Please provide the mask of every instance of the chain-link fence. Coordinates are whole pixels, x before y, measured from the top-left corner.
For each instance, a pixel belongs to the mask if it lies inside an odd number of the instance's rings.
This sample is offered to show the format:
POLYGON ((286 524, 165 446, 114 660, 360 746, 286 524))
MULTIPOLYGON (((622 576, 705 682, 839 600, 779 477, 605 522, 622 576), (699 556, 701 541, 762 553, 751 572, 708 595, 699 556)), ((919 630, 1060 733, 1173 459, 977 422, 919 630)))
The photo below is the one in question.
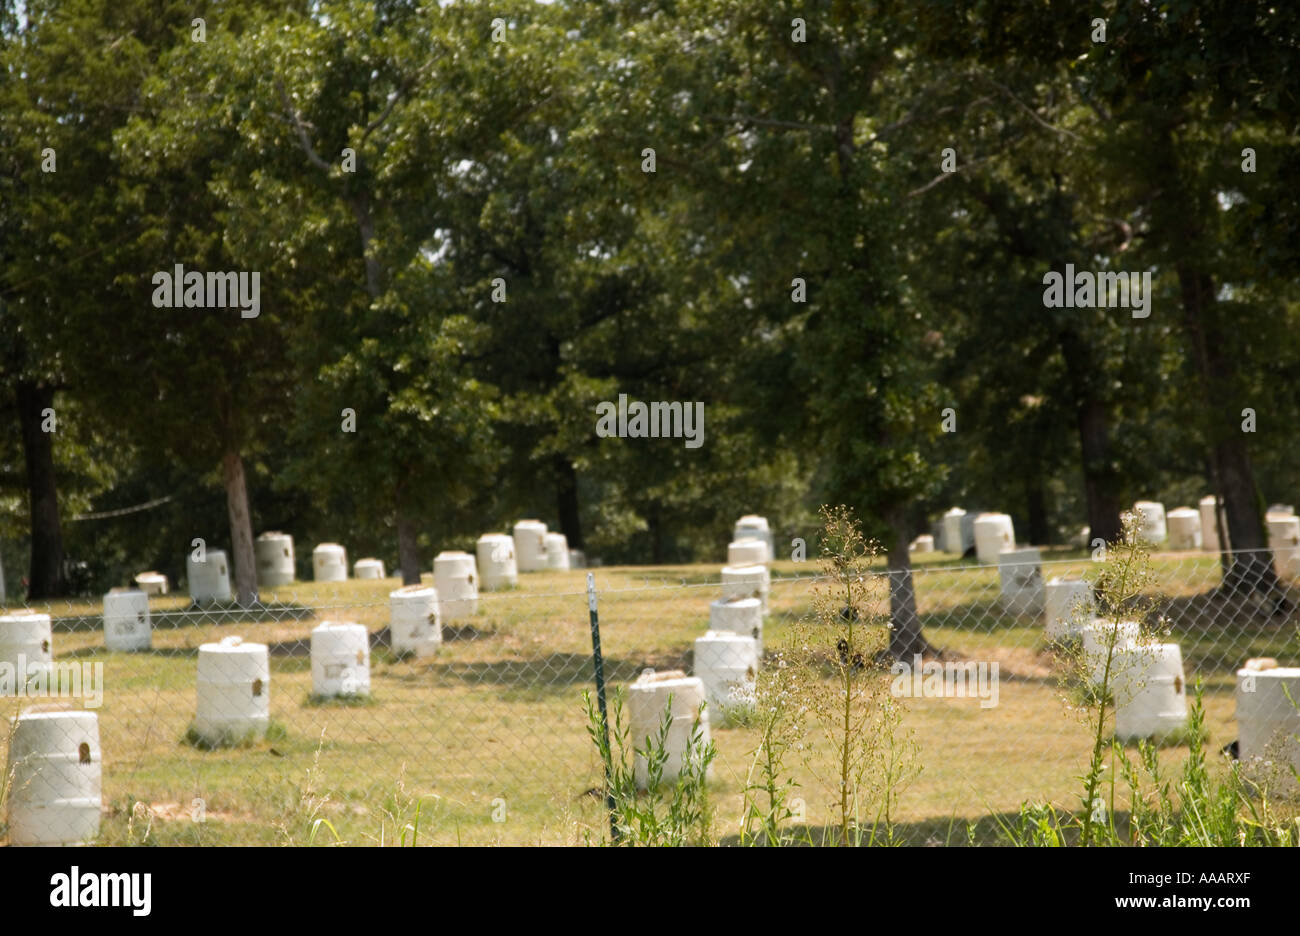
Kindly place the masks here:
MULTIPOLYGON (((521 575, 514 589, 451 598, 389 578, 291 584, 261 592, 259 607, 195 606, 186 594, 113 593, 101 601, 8 610, 0 626, 0 702, 7 710, 0 745, 9 840, 203 844, 300 843, 577 843, 607 839, 602 765, 589 735, 582 693, 594 686, 587 572, 575 569, 521 575)), ((915 843, 965 841, 968 821, 986 824, 1034 799, 1073 805, 1092 741, 1061 685, 1059 663, 1046 639, 1049 625, 1070 630, 1081 589, 1069 579, 1094 577, 1096 564, 1076 554, 1001 567, 921 555, 913 574, 920 631, 939 655, 915 662, 964 671, 963 692, 926 672, 896 680, 893 692, 905 699, 904 731, 921 771, 902 792, 894 817, 901 839, 915 843)), ((722 704, 749 702, 753 679, 812 610, 813 564, 778 561, 765 573, 728 575, 703 567, 593 569, 608 692, 624 694, 645 670, 700 676, 695 690, 710 703, 716 757, 710 782, 717 834, 725 840, 738 829, 760 733, 742 717, 720 718, 722 704)), ((1218 553, 1154 553, 1155 612, 1180 650, 1185 684, 1202 683, 1210 737, 1217 746, 1233 742, 1236 671, 1251 657, 1300 662, 1300 639, 1290 603, 1256 589, 1226 587, 1218 553)), ((789 759, 798 821, 824 825, 834 796, 798 751, 789 759)))

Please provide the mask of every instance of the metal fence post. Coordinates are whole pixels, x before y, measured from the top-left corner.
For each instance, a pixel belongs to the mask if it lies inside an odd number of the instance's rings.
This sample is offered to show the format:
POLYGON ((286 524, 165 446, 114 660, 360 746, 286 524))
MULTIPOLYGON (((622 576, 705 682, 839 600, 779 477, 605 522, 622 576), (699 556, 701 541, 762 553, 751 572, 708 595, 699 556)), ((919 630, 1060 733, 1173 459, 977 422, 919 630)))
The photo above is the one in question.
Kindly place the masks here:
MULTIPOLYGON (((605 750, 612 754, 610 747, 610 739, 604 675, 598 619, 597 601, 593 573, 587 572, 587 586, 593 654, 593 663, 598 705, 604 731, 605 750)), ((615 802, 612 787, 611 764, 608 756, 605 760, 605 774, 606 804, 609 814, 611 841, 618 845, 619 839, 616 818, 615 802)))

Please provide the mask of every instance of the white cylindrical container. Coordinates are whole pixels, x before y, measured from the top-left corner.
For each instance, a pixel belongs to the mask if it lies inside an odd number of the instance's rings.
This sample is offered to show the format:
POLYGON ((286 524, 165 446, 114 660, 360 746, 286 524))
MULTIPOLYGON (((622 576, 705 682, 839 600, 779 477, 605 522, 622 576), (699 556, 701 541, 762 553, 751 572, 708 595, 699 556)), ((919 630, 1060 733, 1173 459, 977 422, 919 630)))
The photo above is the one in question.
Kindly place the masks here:
POLYGON ((199 604, 230 601, 232 597, 229 568, 224 550, 206 549, 203 562, 196 562, 191 551, 187 559, 187 573, 189 593, 192 600, 199 604))
POLYGON ((1001 552, 998 559, 1001 588, 1001 604, 1010 613, 1036 616, 1044 612, 1044 584, 1041 572, 1041 553, 1035 548, 1006 549, 1001 552))
POLYGON ((19 846, 81 845, 90 843, 98 836, 102 806, 102 764, 97 715, 89 711, 46 711, 32 708, 14 719, 7 760, 9 843, 19 846))
POLYGON ((477 572, 474 557, 462 551, 443 551, 436 556, 434 562, 434 581, 440 603, 440 617, 443 622, 474 615, 477 611, 478 597, 477 572))
POLYGON ((316 546, 313 552, 313 577, 316 582, 325 582, 344 581, 348 578, 346 549, 342 546, 334 543, 323 543, 316 546))
POLYGON ((918 553, 931 553, 935 551, 935 542, 933 536, 929 534, 922 534, 915 539, 909 546, 910 551, 918 553))
POLYGON ((1115 705, 1115 735, 1123 741, 1145 738, 1164 738, 1183 730, 1187 723, 1185 680, 1180 647, 1173 643, 1139 643, 1128 646, 1118 657, 1118 670, 1112 682, 1115 705))
POLYGON ((526 519, 516 523, 513 528, 513 535, 518 572, 540 571, 546 568, 546 553, 544 540, 547 530, 546 524, 536 520, 526 519))
POLYGON ((756 683, 759 660, 757 644, 754 638, 736 633, 710 631, 694 642, 694 675, 700 678, 704 686, 712 724, 719 725, 730 719, 731 714, 751 711, 755 704, 756 683))
POLYGON ((985 513, 976 518, 973 524, 974 541, 978 562, 989 564, 997 563, 1002 549, 1014 549, 1015 541, 1013 524, 1010 516, 1002 513, 985 513))
POLYGON ((566 537, 563 533, 547 532, 544 537, 544 546, 547 568, 553 570, 569 570, 569 551, 566 537))
MULTIPOLYGON (((1201 524, 1201 543, 1203 551, 1216 552, 1221 551, 1216 516, 1216 498, 1212 495, 1208 495, 1200 499, 1198 506, 1201 524)), ((1225 514, 1223 519, 1225 535, 1227 531, 1227 519, 1225 514)))
POLYGON ((760 561, 769 562, 774 558, 774 538, 766 517, 754 515, 745 515, 738 520, 733 529, 732 541, 742 541, 748 539, 755 539, 760 540, 766 545, 766 557, 760 561))
POLYGON ((765 565, 769 562, 768 547, 764 541, 757 539, 747 539, 733 542, 728 546, 727 565, 732 567, 758 565, 765 565))
POLYGON ((269 587, 279 587, 291 584, 295 581, 295 556, 292 536, 281 532, 270 531, 259 535, 254 543, 258 585, 269 587))
POLYGON ((759 657, 763 652, 763 605, 757 597, 713 600, 710 605, 710 630, 719 633, 730 633, 753 638, 759 657))
POLYGON ((1168 542, 1169 549, 1181 551, 1196 550, 1201 549, 1201 517, 1199 511, 1186 507, 1180 507, 1170 511, 1167 516, 1168 542))
POLYGON ((270 681, 268 647, 264 644, 243 642, 239 636, 229 636, 216 643, 201 644, 197 664, 197 705, 193 728, 196 735, 209 745, 216 746, 244 743, 263 739, 268 728, 270 707, 270 681))
MULTIPOLYGON (((697 677, 688 677, 681 671, 656 672, 647 669, 629 688, 628 699, 630 738, 637 751, 645 750, 647 738, 658 739, 665 713, 670 713, 671 723, 664 746, 667 756, 660 781, 671 783, 679 777, 693 737, 697 712, 700 723, 701 738, 693 753, 697 756, 710 739, 708 708, 700 712, 700 706, 706 701, 703 681, 697 677)), ((643 789, 648 785, 648 766, 644 757, 639 753, 635 756, 634 775, 637 786, 643 789)))
POLYGON ((413 585, 404 587, 390 593, 390 645, 394 654, 412 653, 417 657, 429 656, 436 652, 442 643, 441 621, 439 610, 438 591, 434 588, 421 585, 413 585))
POLYGON ((374 558, 364 558, 357 561, 354 565, 354 578, 359 579, 385 579, 385 569, 382 561, 374 558))
POLYGON ((943 517, 943 538, 942 547, 944 551, 960 556, 964 554, 965 550, 962 533, 962 518, 967 512, 955 506, 945 513, 943 517))
POLYGON ((575 549, 569 549, 569 563, 571 569, 579 569, 586 568, 587 562, 584 551, 575 549))
POLYGON ((1255 660, 1236 672, 1236 719, 1238 723, 1238 757, 1243 768, 1255 782, 1266 785, 1271 794, 1294 792, 1296 785, 1291 769, 1300 771, 1300 667, 1277 667, 1275 661, 1267 660, 1259 669, 1255 660))
POLYGON ((1091 622, 1095 615, 1095 596, 1092 584, 1081 579, 1056 577, 1047 582, 1045 589, 1045 602, 1046 614, 1045 637, 1050 643, 1079 638, 1085 623, 1091 622))
POLYGON ((114 651, 137 651, 151 649, 151 621, 147 595, 143 591, 135 589, 113 589, 103 597, 103 625, 105 648, 114 651))
POLYGON ((1121 652, 1134 644, 1140 637, 1140 628, 1138 622, 1128 621, 1120 622, 1117 629, 1114 621, 1101 618, 1095 618, 1082 628, 1083 665, 1088 678, 1095 684, 1100 684, 1105 677, 1108 652, 1110 657, 1111 686, 1118 671, 1121 652))
POLYGON ((760 601, 763 615, 768 612, 768 599, 770 588, 770 573, 767 567, 762 565, 748 565, 750 566, 724 567, 721 572, 722 592, 723 601, 744 598, 756 598, 760 601))
POLYGON ((1138 514, 1139 522, 1138 536, 1149 545, 1155 546, 1163 544, 1167 537, 1166 516, 1163 504, 1151 501, 1138 501, 1133 506, 1134 512, 1138 514))
POLYGON ((325 621, 311 631, 312 694, 319 697, 364 696, 371 693, 369 635, 366 628, 359 623, 325 621))
POLYGON ((1273 552, 1277 574, 1282 578, 1293 578, 1300 574, 1300 519, 1293 514, 1267 513, 1266 520, 1270 548, 1273 552))
POLYGON ((147 571, 135 575, 135 582, 147 596, 168 594, 169 584, 166 576, 153 571, 147 571))
POLYGON ((516 586, 518 574, 514 540, 511 536, 498 533, 489 533, 481 536, 476 543, 476 557, 482 588, 486 590, 499 590, 516 586))
POLYGON ((0 616, 0 678, 0 695, 24 695, 28 686, 35 680, 43 680, 50 672, 53 661, 51 615, 18 609, 0 616))

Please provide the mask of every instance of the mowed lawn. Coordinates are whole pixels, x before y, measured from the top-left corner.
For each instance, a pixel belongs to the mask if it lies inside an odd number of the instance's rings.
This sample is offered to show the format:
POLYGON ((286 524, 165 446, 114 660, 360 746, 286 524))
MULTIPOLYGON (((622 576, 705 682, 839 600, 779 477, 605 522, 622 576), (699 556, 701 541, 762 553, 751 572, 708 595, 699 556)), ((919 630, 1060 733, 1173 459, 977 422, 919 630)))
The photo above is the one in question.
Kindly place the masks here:
MULTIPOLYGON (((153 598, 153 653, 109 653, 102 648, 98 603, 54 606, 56 659, 104 664, 104 697, 99 711, 106 813, 102 841, 173 844, 372 843, 392 841, 419 814, 419 843, 565 844, 602 841, 608 829, 597 789, 602 771, 589 740, 581 693, 593 685, 585 571, 522 574, 518 590, 481 596, 478 615, 444 623, 445 644, 433 659, 398 661, 387 650, 388 596, 399 580, 302 583, 261 594, 273 611, 253 619, 240 613, 186 613, 184 596, 153 598), (182 741, 194 712, 196 655, 199 644, 233 634, 271 646, 273 732, 264 743, 241 749, 202 752, 182 741), (372 635, 372 699, 366 704, 312 703, 308 632, 322 619, 365 623, 372 635)), ((954 658, 999 663, 998 705, 985 709, 973 698, 908 699, 904 726, 916 744, 922 773, 902 795, 897 817, 906 841, 965 844, 968 820, 988 834, 991 815, 1013 813, 1029 798, 1073 808, 1091 744, 1081 718, 1070 711, 1042 645, 1042 619, 1009 617, 998 608, 998 572, 938 554, 923 557, 915 578, 927 639, 954 658)), ((612 688, 626 684, 645 668, 689 668, 693 640, 707 630, 710 601, 719 595, 717 566, 596 568, 605 669, 612 688)), ((1292 663, 1300 658, 1295 622, 1263 623, 1242 613, 1232 618, 1202 597, 1217 579, 1217 557, 1157 555, 1155 568, 1191 682, 1202 677, 1214 748, 1234 739, 1233 670, 1250 656, 1271 655, 1292 663)), ((756 740, 754 729, 714 727, 719 754, 711 787, 720 837, 735 835, 756 740)), ((776 562, 765 637, 768 654, 780 645, 791 619, 810 614, 809 581, 814 563, 776 562)), ((831 795, 796 757, 791 761, 810 824, 826 823, 831 795)), ((1068 561, 1047 563, 1044 576, 1091 570, 1087 559, 1063 553, 1068 561)), ((1184 757, 1185 748, 1169 747, 1160 755, 1171 770, 1184 757)), ((9 716, 34 702, 0 699, 9 716)))

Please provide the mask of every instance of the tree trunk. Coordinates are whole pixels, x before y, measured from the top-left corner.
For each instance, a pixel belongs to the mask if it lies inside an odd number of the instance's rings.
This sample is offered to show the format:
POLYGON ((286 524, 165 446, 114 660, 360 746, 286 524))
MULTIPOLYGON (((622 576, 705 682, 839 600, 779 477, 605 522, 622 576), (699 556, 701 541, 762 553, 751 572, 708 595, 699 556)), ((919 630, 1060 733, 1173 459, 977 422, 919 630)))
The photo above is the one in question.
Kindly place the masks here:
POLYGON ((231 535, 236 597, 238 604, 246 607, 254 604, 258 601, 255 557, 252 528, 245 473, 241 455, 237 452, 228 452, 223 456, 222 465, 231 535))
POLYGON ((396 491, 396 523, 398 542, 399 560, 404 586, 420 584, 421 578, 416 528, 403 504, 404 497, 405 482, 399 482, 396 491))
POLYGON ((561 527, 570 548, 580 550, 584 548, 579 509, 576 472, 571 462, 564 455, 557 455, 555 461, 557 476, 557 509, 561 527))
POLYGON ((664 556, 660 505, 656 501, 651 508, 648 523, 652 552, 651 562, 656 565, 663 564, 664 556))
POLYGON ((1091 539, 1100 538, 1107 542, 1117 541, 1121 534, 1119 493, 1120 481, 1112 463, 1109 434, 1110 412, 1094 387, 1097 370, 1087 345, 1075 330, 1067 328, 1060 335, 1060 347, 1070 378, 1079 434, 1083 483, 1091 539))
POLYGON ((15 389, 26 467, 30 517, 31 546, 27 600, 42 600, 67 595, 68 585, 64 573, 64 558, 53 456, 52 434, 43 429, 43 410, 52 409, 54 388, 27 381, 19 381, 15 389))
POLYGON ((908 526, 905 507, 892 509, 888 518, 893 534, 892 543, 888 553, 891 628, 889 653, 897 660, 910 662, 915 654, 933 652, 922 632, 920 620, 917 610, 914 583, 910 562, 908 526))
POLYGON ((1041 477, 1035 472, 1028 485, 1027 496, 1028 530, 1029 543, 1037 545, 1050 545, 1051 533, 1045 494, 1041 477))

